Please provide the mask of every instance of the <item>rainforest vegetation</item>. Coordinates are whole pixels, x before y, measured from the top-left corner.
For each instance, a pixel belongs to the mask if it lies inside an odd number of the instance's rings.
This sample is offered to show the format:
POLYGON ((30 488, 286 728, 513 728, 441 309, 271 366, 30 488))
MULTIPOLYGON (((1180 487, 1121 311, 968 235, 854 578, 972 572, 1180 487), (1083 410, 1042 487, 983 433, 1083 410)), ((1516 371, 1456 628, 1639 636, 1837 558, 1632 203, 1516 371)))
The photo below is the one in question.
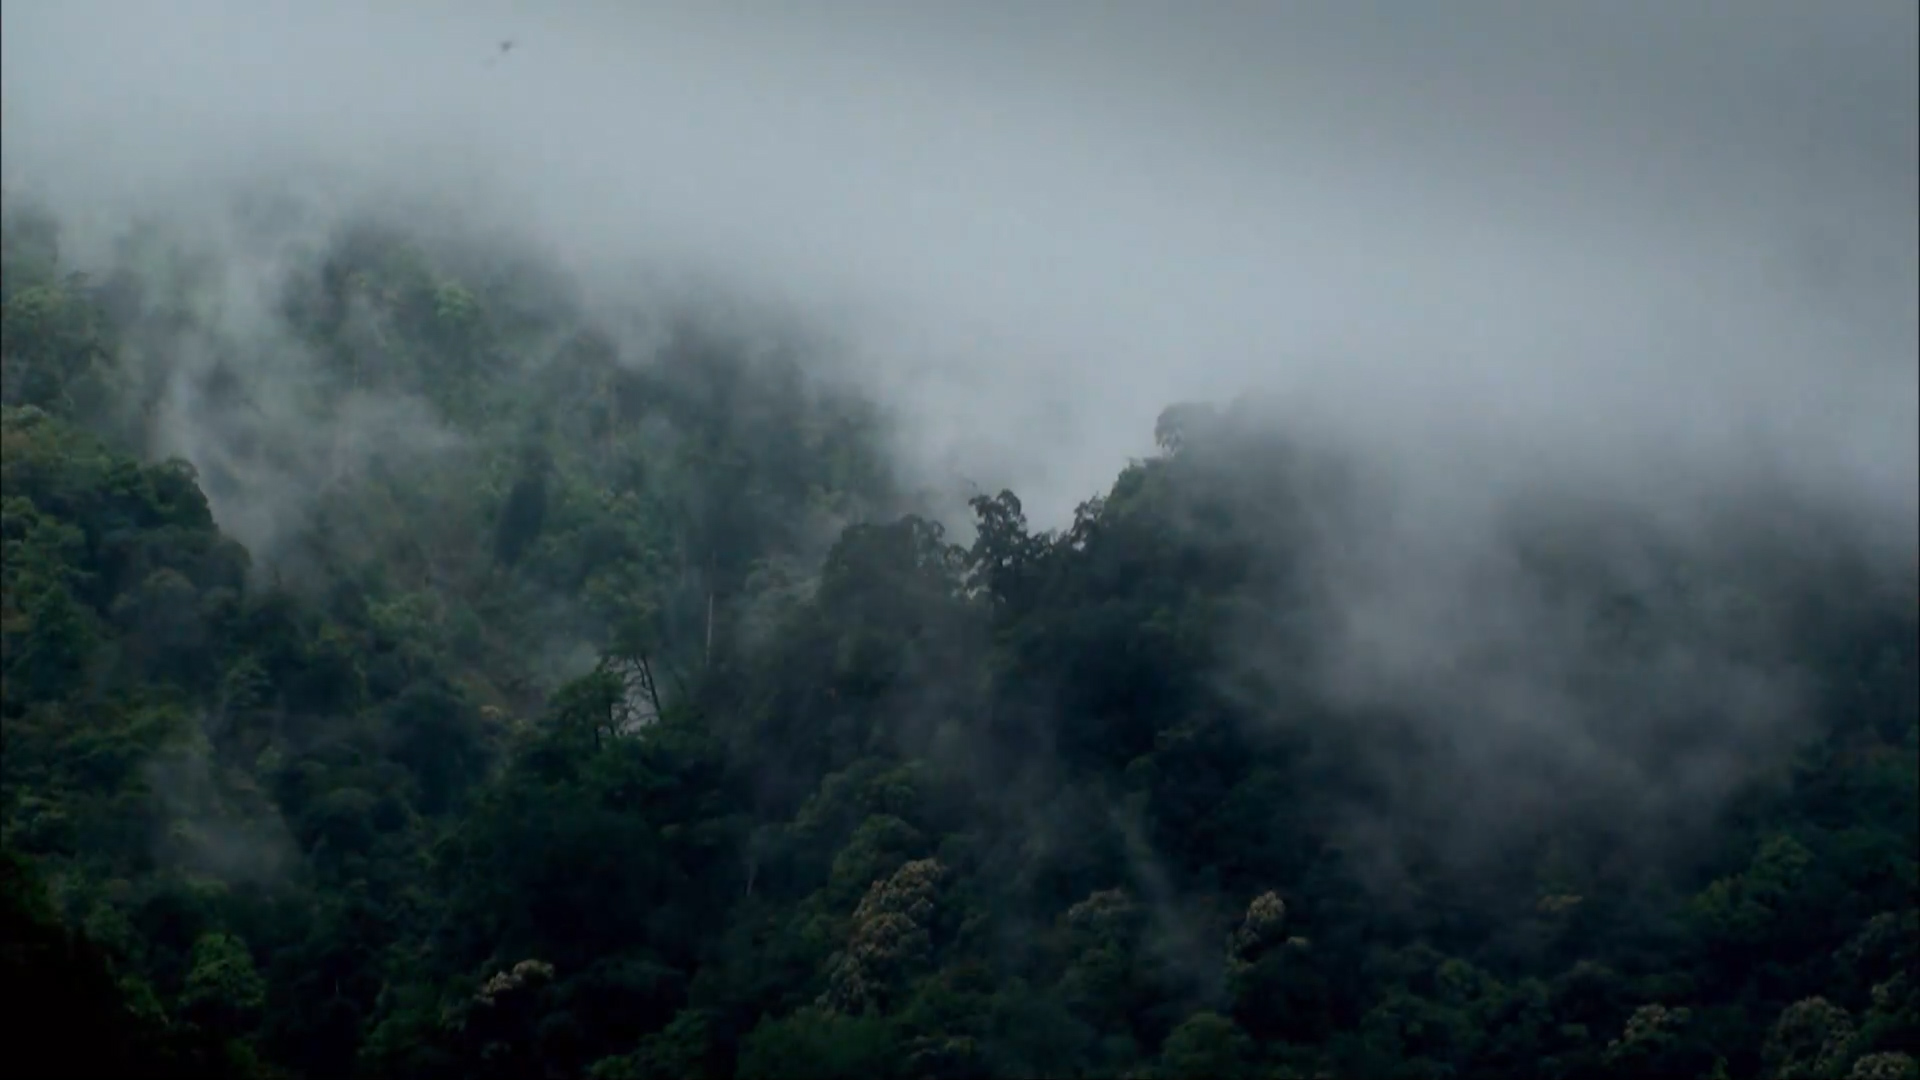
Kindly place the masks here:
MULTIPOLYGON (((272 296, 236 318, 230 250, 158 225, 129 230, 110 257, 78 274, 54 220, 23 204, 5 208, 0 618, 7 1072, 11 1075, 375 1078, 1547 1077, 1920 1077, 1920 669, 1912 561, 1891 570, 1800 509, 1774 507, 1714 547, 1675 545, 1602 507, 1547 498, 1511 530, 1508 575, 1579 631, 1553 670, 1529 753, 1479 754, 1457 701, 1340 694, 1327 683, 1307 545, 1344 514, 1367 514, 1364 469, 1235 407, 1169 407, 1156 444, 1057 530, 1031 525, 1015 492, 980 493, 969 520, 940 520, 890 460, 885 414, 796 337, 687 298, 650 307, 644 334, 538 259, 368 216, 279 261, 272 296)), ((1492 654, 1472 679, 1525 667, 1526 655, 1492 654)))

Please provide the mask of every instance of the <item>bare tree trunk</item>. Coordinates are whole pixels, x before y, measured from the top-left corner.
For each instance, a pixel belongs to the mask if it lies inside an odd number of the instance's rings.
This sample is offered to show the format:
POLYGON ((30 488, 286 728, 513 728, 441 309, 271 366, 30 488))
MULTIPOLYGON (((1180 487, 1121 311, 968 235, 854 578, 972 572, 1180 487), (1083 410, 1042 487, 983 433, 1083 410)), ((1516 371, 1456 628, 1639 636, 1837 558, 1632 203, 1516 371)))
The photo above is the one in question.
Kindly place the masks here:
POLYGON ((656 720, 662 715, 662 709, 661 702, 650 665, 643 653, 638 658, 638 663, 644 688, 651 702, 656 720))
POLYGON ((615 406, 614 378, 612 372, 608 371, 604 375, 601 383, 600 392, 606 417, 606 430, 601 441, 601 467, 603 471, 610 468, 614 455, 614 449, 617 421, 615 406))
POLYGON ((704 665, 710 668, 713 642, 715 595, 714 578, 718 557, 710 553, 704 659, 704 665))

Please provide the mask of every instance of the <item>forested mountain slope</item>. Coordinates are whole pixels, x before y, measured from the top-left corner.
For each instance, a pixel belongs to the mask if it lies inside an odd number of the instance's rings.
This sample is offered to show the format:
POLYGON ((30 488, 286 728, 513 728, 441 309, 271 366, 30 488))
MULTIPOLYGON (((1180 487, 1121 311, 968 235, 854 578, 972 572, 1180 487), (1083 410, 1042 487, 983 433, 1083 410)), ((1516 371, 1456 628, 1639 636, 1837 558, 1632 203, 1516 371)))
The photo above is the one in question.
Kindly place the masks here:
POLYGON ((556 274, 492 250, 441 245, 382 221, 334 231, 277 280, 270 327, 231 319, 232 272, 162 230, 130 234, 111 272, 72 275, 51 221, 9 206, 5 230, 3 430, 4 857, 9 1069, 17 1074, 356 1077, 1286 1077, 1919 1076, 1920 661, 1914 571, 1848 548, 1812 516, 1743 503, 1707 544, 1680 545, 1608 510, 1543 492, 1502 532, 1502 566, 1549 621, 1488 638, 1470 666, 1398 694, 1380 677, 1341 677, 1325 614, 1326 537, 1371 506, 1364 467, 1308 442, 1275 438, 1252 409, 1170 408, 1158 444, 1058 532, 1032 529, 1012 492, 977 499, 966 545, 907 502, 870 404, 712 312, 672 313, 640 350, 556 274))

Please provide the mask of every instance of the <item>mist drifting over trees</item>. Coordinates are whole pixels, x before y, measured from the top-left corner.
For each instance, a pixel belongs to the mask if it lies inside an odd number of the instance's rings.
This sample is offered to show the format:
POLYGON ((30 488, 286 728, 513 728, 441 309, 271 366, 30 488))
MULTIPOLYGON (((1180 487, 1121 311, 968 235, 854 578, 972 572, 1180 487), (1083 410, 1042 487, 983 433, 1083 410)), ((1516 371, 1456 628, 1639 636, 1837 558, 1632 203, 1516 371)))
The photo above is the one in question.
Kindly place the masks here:
POLYGON ((21 1075, 307 1077, 1888 1077, 1920 1075, 1920 310, 1917 16, 1897 2, 1293 4, 680 5, 80 1, 11 7, 0 42, 5 188, 0 204, 0 816, 10 1011, 7 1064, 21 1075))

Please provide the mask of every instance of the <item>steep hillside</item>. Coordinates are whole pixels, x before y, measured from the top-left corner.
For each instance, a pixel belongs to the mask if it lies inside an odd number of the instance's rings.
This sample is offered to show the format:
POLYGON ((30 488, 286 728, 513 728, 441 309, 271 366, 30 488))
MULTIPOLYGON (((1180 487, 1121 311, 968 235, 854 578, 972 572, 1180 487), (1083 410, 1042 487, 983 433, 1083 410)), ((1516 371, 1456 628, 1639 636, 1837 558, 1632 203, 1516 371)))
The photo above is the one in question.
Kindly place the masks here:
POLYGON ((329 231, 301 253, 263 224, 258 265, 232 265, 161 229, 131 234, 107 272, 69 274, 51 221, 9 206, 5 229, 0 616, 6 978, 28 1001, 10 1016, 5 1059, 20 1074, 282 1077, 1282 1077, 1919 1076, 1920 629, 1913 572, 1842 543, 1813 512, 1736 499, 1683 543, 1623 509, 1541 491, 1453 572, 1499 563, 1470 644, 1439 666, 1365 616, 1371 588, 1415 589, 1429 566, 1342 547, 1342 523, 1377 511, 1368 469, 1331 449, 1275 434, 1255 407, 1168 409, 1158 444, 1057 532, 1031 528, 1014 493, 976 497, 964 545, 906 497, 879 412, 792 335, 708 304, 599 309, 561 275, 512 253, 372 220, 329 231))

